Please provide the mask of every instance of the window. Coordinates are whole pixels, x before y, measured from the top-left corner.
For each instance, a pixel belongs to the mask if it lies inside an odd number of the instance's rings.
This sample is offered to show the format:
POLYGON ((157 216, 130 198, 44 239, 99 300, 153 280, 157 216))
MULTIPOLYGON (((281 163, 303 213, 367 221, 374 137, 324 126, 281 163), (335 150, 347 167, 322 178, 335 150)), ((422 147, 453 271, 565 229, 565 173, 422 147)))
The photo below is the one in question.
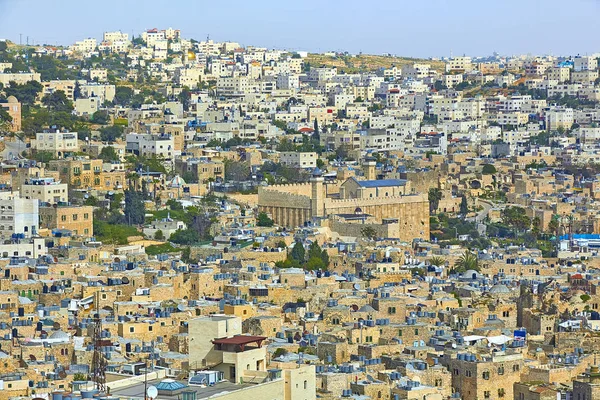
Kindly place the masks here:
POLYGON ((130 333, 134 333, 135 332, 135 328, 134 327, 130 327, 129 330, 130 333))
POLYGON ((152 332, 153 330, 153 326, 150 325, 148 328, 148 331, 152 332))
POLYGON ((419 330, 417 329, 414 330, 416 336, 417 335, 419 334, 419 330))
POLYGON ((388 314, 395 314, 396 312, 396 308, 394 307, 388 307, 388 314))
POLYGON ((518 364, 514 364, 516 365, 513 365, 513 372, 515 372, 519 371, 520 367, 518 364))
POLYGON ((504 366, 500 366, 498 369, 498 375, 504 375, 504 366))
POLYGON ((62 215, 61 217, 61 221, 64 222, 66 222, 66 215, 62 215))
POLYGON ((503 388, 499 388, 501 389, 498 389, 498 397, 504 397, 505 393, 505 390, 503 388))
POLYGON ((73 221, 77 221, 78 215, 77 214, 73 214, 72 219, 73 221))
POLYGON ((489 371, 484 371, 482 375, 483 379, 488 380, 490 379, 490 375, 489 371))
POLYGON ((488 399, 489 397, 490 399, 490 391, 484 391, 484 398, 488 399))

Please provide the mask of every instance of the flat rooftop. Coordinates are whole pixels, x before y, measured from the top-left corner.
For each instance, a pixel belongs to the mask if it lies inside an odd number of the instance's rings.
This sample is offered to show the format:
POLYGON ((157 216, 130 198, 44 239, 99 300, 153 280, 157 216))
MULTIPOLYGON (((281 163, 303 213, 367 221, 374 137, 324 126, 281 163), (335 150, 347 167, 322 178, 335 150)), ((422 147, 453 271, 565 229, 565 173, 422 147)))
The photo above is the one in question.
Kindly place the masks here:
MULTIPOLYGON (((188 386, 185 390, 193 391, 196 392, 196 399, 202 399, 210 397, 223 392, 233 392, 253 385, 250 384, 235 384, 227 381, 218 383, 214 386, 205 387, 205 388, 198 386, 188 386)), ((139 399, 144 399, 144 383, 143 379, 139 382, 127 387, 113 390, 111 390, 111 395, 122 398, 139 399)), ((164 395, 159 395, 157 399, 180 400, 181 398, 181 394, 177 394, 172 396, 164 395)), ((148 380, 148 386, 155 386, 163 380, 148 380)), ((178 380, 176 381, 187 385, 187 381, 178 380)))

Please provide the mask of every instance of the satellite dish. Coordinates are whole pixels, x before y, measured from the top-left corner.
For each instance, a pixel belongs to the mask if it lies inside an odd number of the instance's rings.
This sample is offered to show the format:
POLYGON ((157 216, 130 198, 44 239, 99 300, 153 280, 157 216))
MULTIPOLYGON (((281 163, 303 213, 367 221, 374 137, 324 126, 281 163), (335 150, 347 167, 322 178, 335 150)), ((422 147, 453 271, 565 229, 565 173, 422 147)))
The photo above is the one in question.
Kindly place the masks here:
POLYGON ((35 361, 37 360, 35 356, 36 355, 30 354, 29 357, 31 361, 35 361))
POLYGON ((179 304, 177 307, 177 310, 181 312, 183 312, 185 310, 185 306, 183 304, 179 304))
POLYGON ((66 372, 63 370, 61 370, 58 374, 59 378, 61 379, 65 379, 67 376, 66 372))
POLYGON ((59 330, 60 328, 60 324, 58 322, 54 322, 53 327, 54 330, 59 330))
POLYGON ((121 280, 124 285, 125 283, 125 285, 129 283, 129 279, 127 277, 123 277, 121 280))
POLYGON ((158 395, 158 391, 156 387, 154 386, 149 386, 146 392, 147 396, 153 399, 157 397, 158 395))
POLYGON ((353 286, 354 289, 356 290, 360 290, 360 285, 359 283, 355 283, 353 286))

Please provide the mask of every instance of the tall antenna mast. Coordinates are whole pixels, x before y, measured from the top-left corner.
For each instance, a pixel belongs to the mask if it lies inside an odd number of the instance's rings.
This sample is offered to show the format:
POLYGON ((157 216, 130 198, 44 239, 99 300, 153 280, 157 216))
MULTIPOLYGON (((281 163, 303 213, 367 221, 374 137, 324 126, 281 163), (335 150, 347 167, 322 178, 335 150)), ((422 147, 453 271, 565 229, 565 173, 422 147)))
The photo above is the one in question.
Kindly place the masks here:
POLYGON ((101 345, 102 319, 99 313, 99 292, 96 292, 95 297, 95 312, 93 320, 94 321, 93 342, 92 373, 92 379, 95 383, 95 388, 100 392, 105 392, 106 387, 105 386, 106 378, 105 374, 106 368, 106 361, 101 352, 101 345))

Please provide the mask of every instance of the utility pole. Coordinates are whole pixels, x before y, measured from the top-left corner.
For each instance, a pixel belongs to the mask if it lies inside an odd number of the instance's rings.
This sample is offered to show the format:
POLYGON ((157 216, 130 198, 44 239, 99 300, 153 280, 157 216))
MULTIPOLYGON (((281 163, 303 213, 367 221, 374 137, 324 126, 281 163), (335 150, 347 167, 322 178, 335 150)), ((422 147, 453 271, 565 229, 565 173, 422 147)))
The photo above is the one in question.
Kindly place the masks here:
POLYGON ((147 371, 148 365, 147 360, 148 359, 144 360, 145 365, 144 374, 144 400, 147 400, 147 371))

